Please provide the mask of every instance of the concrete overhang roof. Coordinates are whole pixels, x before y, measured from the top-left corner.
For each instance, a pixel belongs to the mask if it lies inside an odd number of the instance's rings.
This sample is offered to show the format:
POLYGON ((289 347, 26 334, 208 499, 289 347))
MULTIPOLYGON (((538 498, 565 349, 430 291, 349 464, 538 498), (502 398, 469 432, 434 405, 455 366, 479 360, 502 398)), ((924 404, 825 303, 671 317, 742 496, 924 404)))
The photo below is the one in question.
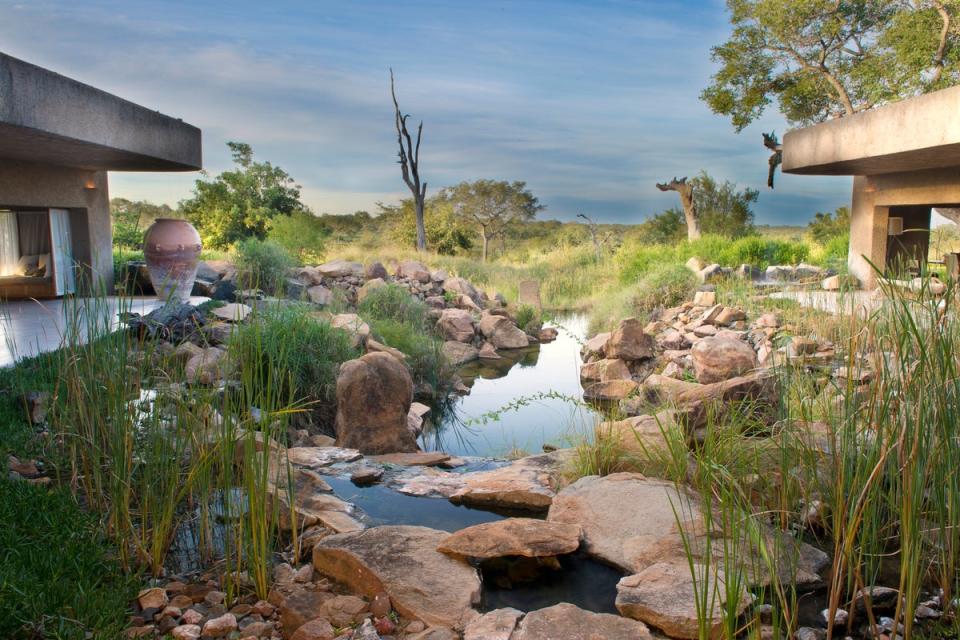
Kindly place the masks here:
POLYGON ((856 114, 788 132, 784 137, 782 170, 786 173, 816 175, 873 175, 955 167, 960 167, 960 86, 911 98, 856 114))
POLYGON ((133 171, 194 171, 202 168, 201 132, 198 128, 48 70, 0 53, 0 158, 96 170, 133 171))

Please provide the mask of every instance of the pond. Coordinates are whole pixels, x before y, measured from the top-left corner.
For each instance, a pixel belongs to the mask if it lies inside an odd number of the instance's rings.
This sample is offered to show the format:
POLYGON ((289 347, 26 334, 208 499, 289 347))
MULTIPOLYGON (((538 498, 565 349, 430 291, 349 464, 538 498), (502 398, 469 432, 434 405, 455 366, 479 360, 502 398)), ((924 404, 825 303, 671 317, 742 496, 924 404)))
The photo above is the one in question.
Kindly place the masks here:
POLYGON ((471 390, 470 394, 458 399, 440 422, 425 429, 421 446, 426 450, 441 450, 455 455, 476 456, 503 456, 523 452, 533 454, 541 452, 544 443, 560 447, 570 446, 573 436, 592 433, 598 414, 592 410, 571 400, 582 401, 582 392, 579 377, 581 363, 580 348, 586 338, 588 321, 585 315, 573 314, 558 317, 544 325, 558 328, 559 334, 555 341, 526 349, 502 352, 503 359, 478 361, 462 367, 458 373, 471 390))

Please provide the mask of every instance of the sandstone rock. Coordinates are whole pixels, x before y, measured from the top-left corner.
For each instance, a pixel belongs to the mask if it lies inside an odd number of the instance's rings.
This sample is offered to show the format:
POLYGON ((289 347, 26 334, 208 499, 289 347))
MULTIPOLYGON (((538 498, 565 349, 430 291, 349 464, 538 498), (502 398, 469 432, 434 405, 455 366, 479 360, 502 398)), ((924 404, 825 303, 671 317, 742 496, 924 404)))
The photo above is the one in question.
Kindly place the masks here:
POLYGON ((352 595, 339 595, 324 602, 322 609, 325 615, 332 623, 338 627, 346 627, 351 625, 357 621, 358 615, 368 610, 368 605, 363 599, 352 595))
POLYGON ((366 298, 372 291, 386 287, 387 285, 384 279, 380 277, 376 277, 367 280, 357 291, 357 302, 359 303, 366 299, 366 298))
POLYGON ((442 286, 445 291, 451 291, 460 294, 467 295, 474 303, 479 304, 482 300, 478 291, 470 282, 463 278, 459 277, 450 277, 443 281, 442 286))
POLYGON ((818 348, 818 343, 813 339, 802 336, 793 336, 788 345, 788 356, 795 357, 809 355, 816 353, 818 348))
POLYGON ((704 269, 705 265, 701 259, 695 256, 693 256, 686 261, 685 266, 689 269, 695 273, 698 273, 704 269))
POLYGON ((509 318, 499 315, 494 315, 486 312, 481 315, 479 326, 480 331, 496 349, 509 349, 524 348, 529 346, 529 340, 526 334, 513 323, 509 318))
POLYGON ((510 508, 537 511, 546 510, 551 504, 563 465, 567 455, 558 451, 553 453, 526 457, 515 461, 508 465, 492 470, 459 475, 464 485, 450 496, 451 501, 473 506, 510 508))
POLYGON ((445 339, 449 341, 454 341, 462 343, 470 343, 473 339, 476 333, 473 317, 470 312, 462 309, 451 308, 449 309, 444 309, 437 322, 437 328, 445 339))
POLYGON ((544 327, 539 331, 537 336, 538 340, 542 343, 548 343, 553 341, 557 339, 559 332, 557 328, 551 327, 544 327))
POLYGON ((431 275, 429 269, 421 262, 412 260, 408 260, 400 263, 397 270, 397 276, 401 278, 408 278, 424 284, 431 282, 431 275))
POLYGON ((679 431, 679 440, 688 442, 689 438, 686 427, 679 421, 677 411, 665 410, 653 415, 641 415, 620 420, 601 423, 597 427, 597 435, 616 438, 624 450, 643 460, 657 460, 660 455, 668 453, 670 443, 664 435, 679 431))
POLYGON ((335 328, 341 329, 351 334, 352 344, 357 347, 365 343, 370 334, 370 327, 357 314, 349 313, 334 315, 330 320, 330 325, 335 328))
POLYGON ((644 360, 654 356, 654 340, 652 336, 644 332, 642 323, 637 318, 628 318, 621 321, 616 329, 611 335, 606 344, 604 352, 608 359, 619 359, 629 361, 644 360))
POLYGON ((330 304, 333 299, 333 294, 331 290, 321 284, 307 288, 306 293, 311 302, 314 304, 325 306, 330 304))
MULTIPOLYGON (((695 640, 700 637, 698 623, 697 596, 705 590, 717 596, 708 621, 710 638, 722 637, 722 612, 727 594, 723 585, 724 575, 721 569, 712 570, 698 564, 693 565, 699 582, 695 583, 690 567, 685 561, 656 563, 636 574, 622 578, 617 587, 618 591, 616 606, 622 615, 639 620, 656 627, 671 637, 695 640)), ((745 610, 749 602, 745 591, 742 590, 736 608, 738 615, 745 610)))
POLYGON ((518 622, 525 615, 521 611, 511 608, 503 608, 490 611, 469 621, 464 627, 463 634, 463 640, 510 640, 518 622))
POLYGON ((755 325, 761 328, 778 328, 780 325, 780 320, 776 313, 769 312, 763 314, 756 320, 755 325))
POLYGON ((523 280, 518 285, 518 303, 521 305, 527 305, 538 309, 542 308, 542 304, 540 294, 540 283, 535 280, 523 280))
POLYGON ((847 275, 833 275, 822 280, 821 285, 822 289, 829 291, 835 291, 859 288, 859 282, 855 277, 847 275))
POLYGON ((726 275, 726 270, 718 264, 712 264, 705 267, 697 273, 699 280, 703 283, 709 283, 718 281, 726 275))
POLYGON ((683 543, 677 526, 676 513, 700 515, 696 505, 688 496, 679 494, 674 483, 649 478, 633 473, 616 473, 604 477, 586 476, 560 491, 554 498, 548 514, 548 521, 575 524, 582 526, 582 545, 588 554, 628 572, 637 572, 669 555, 683 553, 683 543))
POLYGON ((217 347, 207 347, 189 359, 184 368, 184 379, 190 383, 210 385, 220 379, 225 362, 223 362, 226 351, 217 347))
POLYGON ((442 552, 471 558, 486 559, 508 556, 539 557, 547 557, 571 553, 579 547, 580 539, 580 529, 578 525, 548 522, 543 520, 527 518, 508 518, 503 520, 471 526, 453 533, 441 542, 437 550, 442 552))
POLYGON ((290 636, 290 640, 333 640, 337 635, 329 621, 322 617, 316 618, 302 625, 290 636))
POLYGON ((384 469, 380 467, 364 466, 353 471, 350 476, 351 482, 359 486, 368 486, 376 483, 380 481, 384 474, 384 469))
POLYGON ((502 359, 493 344, 489 342, 485 342, 481 347, 479 351, 479 358, 489 360, 498 360, 502 359))
POLYGON ((747 319, 746 318, 746 314, 741 310, 734 307, 724 307, 715 319, 714 324, 720 326, 727 326, 735 322, 747 319))
POLYGON ((394 358, 398 361, 402 363, 406 361, 406 355, 398 349, 385 345, 371 338, 368 338, 365 346, 367 353, 379 352, 387 354, 394 358))
POLYGON ((325 447, 293 447, 286 450, 288 460, 293 464, 313 468, 325 467, 342 462, 351 462, 359 459, 363 456, 358 450, 339 447, 323 446, 325 447))
POLYGON ((297 585, 291 591, 284 593, 274 588, 270 595, 270 602, 276 606, 280 623, 288 637, 306 623, 322 616, 323 612, 323 604, 334 597, 332 593, 325 591, 320 591, 297 585))
POLYGON ((614 615, 589 612, 568 603, 563 603, 526 613, 510 640, 652 640, 653 636, 643 623, 614 615))
POLYGON ((316 267, 317 272, 324 276, 332 278, 339 278, 349 276, 359 276, 363 274, 364 270, 361 264, 340 259, 327 262, 316 267))
POLYGON ((710 324, 706 324, 696 327, 693 331, 694 335, 701 338, 713 336, 717 334, 717 328, 710 324))
POLYGON ((638 388, 638 384, 632 380, 621 380, 609 380, 591 384, 585 388, 583 394, 585 400, 592 401, 617 401, 625 399, 634 393, 638 388))
POLYGON ((141 590, 136 598, 141 609, 161 609, 167 605, 169 601, 165 589, 157 587, 141 590))
POLYGON ((752 348, 745 342, 729 338, 712 337, 703 339, 693 346, 692 352, 695 375, 698 382, 706 384, 722 381, 746 373, 758 366, 756 355, 752 348))
POLYGON ((223 615, 209 620, 203 625, 201 637, 206 638, 219 638, 227 635, 238 628, 238 624, 235 616, 229 612, 223 615))
POLYGON ((229 322, 243 322, 252 311, 252 308, 247 305, 240 303, 229 303, 212 309, 210 313, 220 319, 229 322))
POLYGON ((450 460, 451 456, 445 453, 437 451, 419 452, 409 453, 396 453, 381 455, 377 455, 369 457, 370 461, 375 463, 405 466, 435 466, 440 465, 450 460))
POLYGON ((658 336, 657 342, 664 350, 681 350, 689 348, 690 344, 681 332, 673 329, 672 329, 658 336))
POLYGON ((696 291, 694 295, 693 303, 695 306, 710 307, 716 304, 716 291, 696 291))
POLYGON ((605 347, 611 335, 609 332, 602 332, 587 340, 583 345, 581 349, 581 355, 586 361, 597 357, 601 358, 605 356, 605 347))
POLYGON ((375 261, 366 266, 364 270, 364 278, 367 280, 380 279, 385 281, 388 277, 388 272, 382 263, 375 261))
POLYGON ((371 353, 342 364, 337 381, 337 410, 336 421, 337 445, 341 447, 354 448, 366 454, 377 454, 417 451, 416 441, 407 427, 407 415, 411 405, 413 393, 413 382, 407 369, 394 358, 384 353, 371 353))
POLYGON ((458 366, 476 360, 479 356, 479 351, 471 345, 455 341, 445 341, 442 347, 442 353, 446 361, 453 366, 458 366))
POLYGON ((610 380, 627 380, 631 379, 631 374, 628 366, 623 360, 615 359, 603 359, 592 362, 583 365, 580 372, 581 381, 595 381, 604 382, 610 380))
POLYGON ((438 552, 437 547, 448 534, 433 529, 411 526, 381 526, 360 532, 334 535, 323 539, 313 549, 313 564, 318 571, 347 586, 351 591, 372 597, 382 592, 388 593, 395 610, 401 615, 428 623, 451 627, 455 626, 464 612, 479 602, 480 582, 477 572, 466 562, 438 552))

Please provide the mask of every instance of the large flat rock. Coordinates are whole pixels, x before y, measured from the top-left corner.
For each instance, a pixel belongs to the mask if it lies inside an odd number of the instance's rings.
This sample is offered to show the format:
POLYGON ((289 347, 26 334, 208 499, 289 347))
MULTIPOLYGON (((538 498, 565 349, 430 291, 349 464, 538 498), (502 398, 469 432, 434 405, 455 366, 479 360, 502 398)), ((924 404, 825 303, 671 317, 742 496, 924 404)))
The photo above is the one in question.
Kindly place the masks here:
POLYGON ((471 526, 453 533, 440 543, 438 550, 445 553, 479 559, 487 559, 508 556, 547 557, 571 553, 580 546, 580 525, 551 522, 529 518, 509 518, 503 520, 471 526))
POLYGON ((313 563, 316 570, 345 585, 354 592, 372 597, 381 592, 388 593, 395 610, 401 615, 433 625, 455 627, 462 615, 480 601, 480 579, 476 570, 465 561, 439 552, 436 547, 449 535, 445 532, 418 526, 381 526, 362 531, 329 536, 318 542, 313 551, 313 563))
POLYGON ((680 493, 672 482, 647 478, 637 473, 616 473, 604 477, 587 476, 560 491, 555 497, 549 511, 548 521, 581 525, 583 533, 582 542, 588 554, 628 572, 637 572, 667 556, 676 556, 683 553, 683 544, 676 514, 682 514, 681 519, 700 518, 700 512, 691 498, 680 493))
POLYGON ((363 456, 358 450, 338 447, 296 447, 287 449, 287 456, 290 463, 297 465, 313 468, 324 467, 343 462, 351 462, 359 459, 363 456))
POLYGON ((521 621, 512 635, 510 640, 650 640, 654 637, 642 622, 614 615, 589 612, 568 603, 562 603, 550 607, 529 612, 521 621))
POLYGON ((463 474, 462 478, 464 486, 450 496, 453 502, 474 506, 503 508, 533 511, 543 511, 548 509, 553 499, 565 453, 561 450, 553 453, 522 458, 502 467, 487 471, 463 474))

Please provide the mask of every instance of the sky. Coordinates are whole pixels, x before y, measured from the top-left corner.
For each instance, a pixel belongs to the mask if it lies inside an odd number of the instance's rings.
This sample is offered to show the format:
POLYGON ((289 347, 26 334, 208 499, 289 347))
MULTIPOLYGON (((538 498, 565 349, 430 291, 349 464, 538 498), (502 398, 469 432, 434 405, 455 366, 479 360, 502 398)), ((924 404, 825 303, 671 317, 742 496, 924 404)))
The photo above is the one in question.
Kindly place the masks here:
MULTIPOLYGON (((507 1, 461 0, 218 1, 0 0, 0 50, 201 127, 205 169, 213 175, 231 166, 227 140, 251 143, 257 158, 282 166, 302 187, 303 200, 316 213, 376 212, 378 202, 392 204, 409 195, 399 172, 388 71, 394 69, 401 108, 424 125, 420 170, 430 192, 472 179, 523 180, 546 207, 540 217, 571 220, 580 212, 604 222, 636 223, 679 202, 675 193, 659 193, 654 183, 703 171, 761 192, 754 210, 758 224, 805 224, 816 211, 830 211, 850 201, 850 178, 778 175, 776 190, 766 189, 767 152, 761 145, 761 132, 789 128, 774 108, 738 135, 726 118, 712 114, 699 97, 713 70, 709 48, 723 41, 730 30, 722 0, 507 1)), ((113 173, 110 195, 173 205, 190 195, 197 173, 155 174, 113 173)))

